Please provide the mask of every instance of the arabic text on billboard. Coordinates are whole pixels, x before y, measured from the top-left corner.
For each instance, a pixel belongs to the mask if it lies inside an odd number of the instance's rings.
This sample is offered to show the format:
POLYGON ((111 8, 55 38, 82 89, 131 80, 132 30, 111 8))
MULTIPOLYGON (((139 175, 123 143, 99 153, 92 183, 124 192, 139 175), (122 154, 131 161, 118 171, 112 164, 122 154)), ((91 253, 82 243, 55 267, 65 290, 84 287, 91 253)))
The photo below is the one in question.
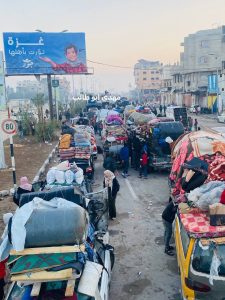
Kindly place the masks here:
POLYGON ((6 75, 35 74, 66 74, 87 73, 86 58, 85 35, 84 33, 43 33, 36 32, 34 33, 3 33, 4 48, 5 52, 6 70, 6 75))

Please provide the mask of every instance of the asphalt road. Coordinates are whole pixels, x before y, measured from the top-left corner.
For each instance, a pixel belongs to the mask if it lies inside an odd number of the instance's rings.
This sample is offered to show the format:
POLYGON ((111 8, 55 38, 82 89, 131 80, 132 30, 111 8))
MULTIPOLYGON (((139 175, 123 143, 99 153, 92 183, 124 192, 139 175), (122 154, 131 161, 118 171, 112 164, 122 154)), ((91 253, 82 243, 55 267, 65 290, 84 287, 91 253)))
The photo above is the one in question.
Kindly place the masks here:
MULTIPOLYGON (((143 300, 176 300, 180 299, 180 278, 177 271, 177 265, 176 256, 172 257, 167 256, 164 252, 163 235, 163 227, 161 218, 161 214, 165 206, 168 202, 169 192, 167 181, 168 173, 152 173, 147 180, 138 178, 138 173, 132 169, 129 170, 130 176, 125 180, 119 173, 118 177, 121 187, 117 197, 117 220, 111 221, 109 227, 111 244, 115 247, 116 260, 112 275, 110 294, 110 300, 134 299, 143 300)), ((197 116, 198 121, 201 129, 211 128, 220 126, 225 128, 224 124, 217 123, 217 121, 210 116, 197 116)), ((96 164, 96 183, 102 186, 103 177, 102 158, 99 154, 96 164)), ((195 114, 191 116, 195 119, 195 114)))

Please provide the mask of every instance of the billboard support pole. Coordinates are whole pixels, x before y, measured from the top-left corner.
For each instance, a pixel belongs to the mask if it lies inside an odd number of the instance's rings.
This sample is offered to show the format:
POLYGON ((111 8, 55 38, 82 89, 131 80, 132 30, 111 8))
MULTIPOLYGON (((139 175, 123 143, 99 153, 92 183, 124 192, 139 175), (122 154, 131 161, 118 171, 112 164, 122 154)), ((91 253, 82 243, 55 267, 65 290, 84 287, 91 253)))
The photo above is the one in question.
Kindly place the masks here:
POLYGON ((52 90, 51 75, 49 74, 48 73, 47 78, 48 89, 49 103, 50 118, 52 121, 54 117, 53 114, 53 103, 52 90))

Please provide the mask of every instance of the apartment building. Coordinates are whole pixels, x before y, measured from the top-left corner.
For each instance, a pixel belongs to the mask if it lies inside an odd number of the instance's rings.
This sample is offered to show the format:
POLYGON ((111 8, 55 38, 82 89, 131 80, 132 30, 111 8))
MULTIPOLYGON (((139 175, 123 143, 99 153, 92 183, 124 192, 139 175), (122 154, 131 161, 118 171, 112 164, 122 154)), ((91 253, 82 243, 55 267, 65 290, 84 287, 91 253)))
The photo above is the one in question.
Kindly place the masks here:
POLYGON ((183 54, 183 71, 182 69, 184 95, 183 98, 183 104, 189 106, 192 104, 198 104, 202 107, 208 107, 217 101, 216 94, 211 94, 208 88, 208 80, 209 76, 221 74, 225 59, 225 27, 223 26, 218 28, 199 31, 184 38, 184 42, 180 45, 184 47, 183 54))
POLYGON ((134 69, 134 73, 136 88, 143 99, 153 99, 157 94, 158 96, 161 87, 162 81, 162 64, 158 61, 149 61, 142 59, 141 59, 135 64, 134 69))

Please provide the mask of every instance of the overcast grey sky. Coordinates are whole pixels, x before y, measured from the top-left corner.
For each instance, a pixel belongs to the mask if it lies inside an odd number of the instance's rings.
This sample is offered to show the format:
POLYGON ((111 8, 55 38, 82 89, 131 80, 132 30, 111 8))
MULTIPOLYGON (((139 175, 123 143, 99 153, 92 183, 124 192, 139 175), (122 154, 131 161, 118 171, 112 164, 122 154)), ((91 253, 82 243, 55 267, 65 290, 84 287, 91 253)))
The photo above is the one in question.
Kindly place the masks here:
MULTIPOLYGON (((143 58, 150 60, 159 60, 164 63, 172 63, 179 60, 179 54, 182 49, 180 44, 185 36, 198 30, 211 28, 225 24, 225 0, 219 0, 130 0, 66 0, 62 1, 52 0, 0 0, 0 24, 1 32, 31 32, 37 29, 47 32, 58 32, 66 29, 72 32, 86 32, 86 50, 88 59, 109 64, 133 67, 138 59, 143 58)), ((106 67, 89 63, 88 67, 95 67, 95 77, 87 79, 89 85, 94 81, 96 86, 104 89, 127 90, 129 82, 133 83, 133 69, 123 69, 106 67)), ((74 76, 76 85, 80 85, 80 78, 74 76)), ((0 50, 4 50, 1 38, 0 50)))

